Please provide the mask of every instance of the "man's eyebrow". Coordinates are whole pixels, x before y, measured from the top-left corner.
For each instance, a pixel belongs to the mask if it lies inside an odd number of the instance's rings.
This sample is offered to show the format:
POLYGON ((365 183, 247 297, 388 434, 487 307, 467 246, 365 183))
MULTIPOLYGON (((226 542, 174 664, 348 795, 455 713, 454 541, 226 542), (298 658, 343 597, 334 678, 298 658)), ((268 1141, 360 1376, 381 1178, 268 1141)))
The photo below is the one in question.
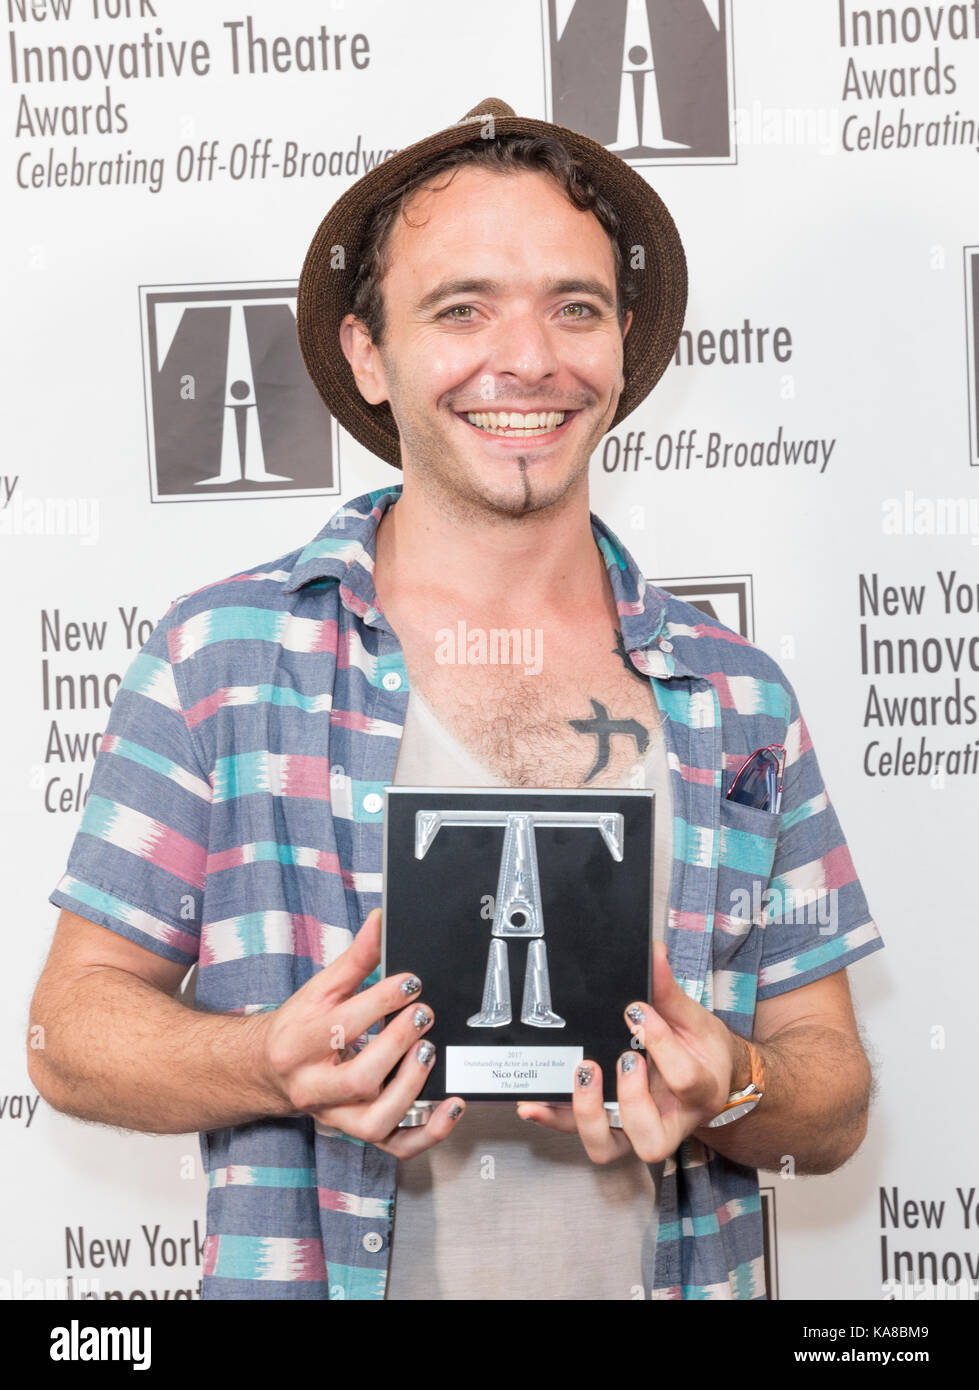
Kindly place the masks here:
MULTIPOLYGON (((504 290, 503 282, 487 278, 453 278, 441 281, 415 304, 416 312, 425 312, 443 300, 457 295, 476 294, 499 294, 504 290)), ((549 294, 584 294, 596 298, 612 312, 616 311, 616 303, 605 283, 598 279, 586 277, 551 280, 544 282, 543 291, 549 294)))
POLYGON ((616 311, 616 301, 614 296, 603 281, 595 278, 587 278, 581 279, 570 278, 549 282, 546 287, 551 294, 584 294, 596 298, 612 312, 616 311))

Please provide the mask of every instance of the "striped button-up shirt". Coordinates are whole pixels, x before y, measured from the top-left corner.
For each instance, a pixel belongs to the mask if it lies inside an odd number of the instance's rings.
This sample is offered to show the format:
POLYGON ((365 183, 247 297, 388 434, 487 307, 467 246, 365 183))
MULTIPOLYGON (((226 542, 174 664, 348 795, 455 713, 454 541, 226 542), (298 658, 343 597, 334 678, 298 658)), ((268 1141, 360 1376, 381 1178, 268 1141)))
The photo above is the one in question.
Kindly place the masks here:
MULTIPOLYGON (((409 690, 401 645, 377 604, 373 578, 377 525, 402 488, 393 485, 342 505, 307 547, 176 599, 126 673, 101 744, 82 821, 52 901, 176 963, 199 966, 195 1004, 209 1011, 244 1014, 274 1009, 345 950, 370 911, 381 904, 383 788, 393 781, 409 690)), ((756 1003, 846 967, 881 946, 793 690, 775 662, 743 637, 645 580, 619 539, 592 513, 592 533, 607 566, 627 653, 652 684, 665 732, 674 815, 667 947, 672 970, 685 992, 743 1036, 750 1036, 756 1003), (782 806, 777 814, 725 798, 734 771, 754 750, 774 742, 787 748, 782 806)), ((386 1286, 398 1160, 372 1145, 297 1116, 228 1127, 200 1136, 209 1184, 202 1296, 211 1299, 382 1299, 386 1286)), ((689 1137, 664 1164, 655 1252, 641 1272, 647 1297, 672 1299, 764 1299, 763 1234, 757 1174, 689 1137)))

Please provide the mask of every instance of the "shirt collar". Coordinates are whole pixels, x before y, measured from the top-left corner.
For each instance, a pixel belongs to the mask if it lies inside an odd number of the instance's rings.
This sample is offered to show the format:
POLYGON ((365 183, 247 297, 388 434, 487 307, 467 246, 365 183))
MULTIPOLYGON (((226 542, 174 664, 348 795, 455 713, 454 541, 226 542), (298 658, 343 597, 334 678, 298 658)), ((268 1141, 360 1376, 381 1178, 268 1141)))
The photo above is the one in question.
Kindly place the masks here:
MULTIPOLYGON (((282 590, 289 594, 315 581, 338 580, 341 601, 369 626, 384 620, 377 607, 373 576, 378 524, 387 509, 400 499, 402 484, 364 494, 342 505, 301 553, 282 590)), ((606 564, 619 616, 624 647, 632 656, 633 664, 647 676, 665 677, 695 674, 679 661, 668 638, 669 628, 666 619, 667 594, 647 581, 623 543, 599 517, 590 512, 593 536, 606 564)))

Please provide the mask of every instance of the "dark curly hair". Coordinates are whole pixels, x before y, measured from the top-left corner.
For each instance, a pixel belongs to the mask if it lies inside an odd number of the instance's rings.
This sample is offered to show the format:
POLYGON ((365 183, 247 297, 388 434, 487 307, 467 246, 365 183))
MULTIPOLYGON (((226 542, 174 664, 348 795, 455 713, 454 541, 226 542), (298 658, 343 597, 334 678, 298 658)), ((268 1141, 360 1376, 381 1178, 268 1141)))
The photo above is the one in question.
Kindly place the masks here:
POLYGON ((388 267, 387 253, 391 231, 399 214, 404 216, 406 204, 414 193, 443 174, 448 174, 447 184, 459 167, 476 166, 504 173, 527 170, 544 172, 555 179, 576 209, 593 212, 609 237, 615 266, 618 320, 622 327, 629 309, 638 296, 638 285, 629 267, 627 250, 620 240, 620 220, 614 208, 600 192, 587 169, 557 139, 510 134, 491 140, 478 140, 449 149, 413 173, 386 195, 369 219, 359 254, 359 262, 351 293, 350 311, 365 324, 374 345, 381 346, 386 326, 381 282, 388 267))

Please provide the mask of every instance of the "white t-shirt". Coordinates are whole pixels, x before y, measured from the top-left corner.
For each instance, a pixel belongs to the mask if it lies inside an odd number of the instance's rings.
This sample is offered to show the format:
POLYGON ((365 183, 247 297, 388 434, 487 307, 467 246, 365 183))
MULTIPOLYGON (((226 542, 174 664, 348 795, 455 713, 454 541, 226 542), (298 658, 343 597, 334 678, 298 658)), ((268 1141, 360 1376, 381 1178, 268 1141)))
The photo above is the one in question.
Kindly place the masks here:
MULTIPOLYGON (((663 1165, 648 1166, 632 1153, 606 1166, 592 1163, 577 1137, 519 1119, 514 1102, 470 1102, 450 1137, 421 1154, 400 1162, 387 1296, 388 1300, 630 1300, 641 1287, 641 1251, 656 1240, 656 1186, 663 1165)), ((403 786, 503 786, 503 781, 477 761, 417 692, 411 691, 394 782, 403 786)), ((651 690, 652 740, 643 764, 644 785, 656 791, 654 839, 656 861, 651 930, 655 939, 664 940, 672 862, 672 809, 665 746, 651 690)))

